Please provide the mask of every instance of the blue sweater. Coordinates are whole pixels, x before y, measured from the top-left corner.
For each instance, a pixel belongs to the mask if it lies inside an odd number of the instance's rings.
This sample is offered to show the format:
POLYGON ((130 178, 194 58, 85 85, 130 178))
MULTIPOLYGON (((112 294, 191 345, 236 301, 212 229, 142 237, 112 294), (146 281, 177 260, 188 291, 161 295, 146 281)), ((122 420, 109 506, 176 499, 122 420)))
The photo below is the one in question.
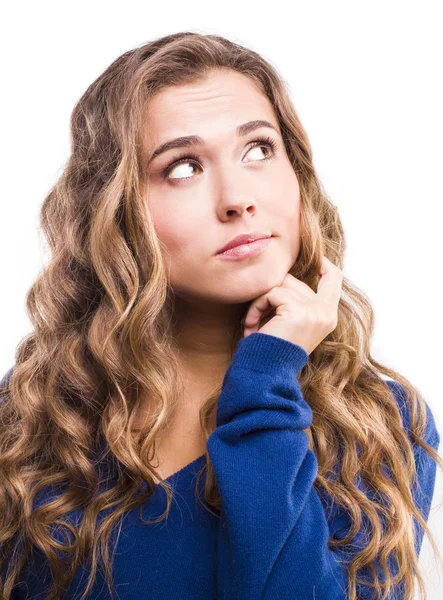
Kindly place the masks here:
MULTIPOLYGON (((137 507, 124 516, 115 556, 113 573, 117 598, 131 600, 167 599, 184 600, 342 600, 348 599, 345 562, 351 558, 351 553, 364 547, 366 521, 347 551, 328 547, 329 536, 343 539, 350 528, 350 516, 313 488, 318 468, 315 453, 308 448, 308 438, 304 430, 312 423, 312 410, 302 395, 297 377, 309 358, 302 347, 272 335, 256 333, 240 340, 224 378, 217 410, 217 426, 208 439, 207 448, 213 464, 223 504, 219 519, 202 507, 195 497, 196 474, 204 465, 204 454, 166 480, 174 486, 176 496, 167 519, 153 525, 142 524, 137 507)), ((420 447, 413 445, 420 483, 413 490, 414 500, 427 521, 434 491, 436 465, 420 447)), ((43 582, 50 583, 44 555, 36 549, 21 578, 24 583, 16 588, 14 599, 42 599, 43 582)), ((148 520, 160 516, 166 508, 166 493, 157 485, 154 494, 143 507, 143 517, 148 520)), ((88 574, 82 566, 69 589, 67 599, 80 598, 88 574)), ((432 413, 427 404, 428 424, 425 440, 438 450, 440 439, 432 413)), ((388 381, 400 408, 406 431, 409 421, 400 384, 388 381)), ((110 599, 103 575, 100 571, 90 598, 110 599)), ((363 600, 376 597, 370 587, 359 585, 356 592, 363 600)), ((421 547, 423 532, 420 527, 416 537, 417 551, 421 547)), ((78 524, 81 516, 76 511, 68 516, 78 524)), ((371 496, 363 481, 357 480, 359 487, 371 496)), ((50 499, 46 491, 37 504, 50 499)), ((393 598, 404 598, 399 588, 393 598)), ((199 489, 203 498, 203 477, 199 489)), ((67 544, 67 537, 56 537, 67 544)))

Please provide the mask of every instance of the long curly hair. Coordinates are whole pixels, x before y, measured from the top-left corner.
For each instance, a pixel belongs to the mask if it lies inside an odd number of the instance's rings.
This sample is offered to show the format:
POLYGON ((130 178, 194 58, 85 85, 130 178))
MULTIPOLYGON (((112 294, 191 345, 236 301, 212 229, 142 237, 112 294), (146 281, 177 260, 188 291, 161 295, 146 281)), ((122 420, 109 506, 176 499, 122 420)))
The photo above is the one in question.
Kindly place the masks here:
MULTIPOLYGON (((336 206, 329 200, 314 170, 311 146, 290 99, 286 84, 275 67, 254 51, 220 36, 185 31, 169 35, 123 53, 93 82, 75 105, 70 121, 71 153, 61 175, 43 202, 40 223, 53 254, 26 295, 26 307, 34 329, 17 346, 14 369, 0 391, 0 572, 8 565, 6 579, 0 583, 1 598, 8 600, 16 580, 35 546, 46 555, 55 581, 45 600, 63 598, 79 565, 89 560, 90 574, 81 600, 87 596, 95 580, 98 563, 102 561, 109 592, 113 595, 110 536, 116 523, 129 510, 144 504, 154 491, 156 472, 153 460, 155 444, 176 412, 183 387, 173 355, 177 345, 173 333, 173 298, 155 229, 146 204, 147 176, 142 154, 142 124, 148 100, 164 87, 199 81, 215 70, 230 69, 249 77, 273 104, 288 155, 299 182, 301 250, 289 273, 317 290, 322 253, 342 269, 346 242, 336 206), (136 436, 135 419, 142 397, 149 398, 153 416, 144 429, 136 436), (50 536, 53 525, 65 526, 73 535, 74 543, 62 545, 50 536), (56 489, 59 495, 41 506, 33 506, 43 489, 56 489), (62 516, 81 508, 85 515, 78 529, 62 516), (67 564, 57 553, 60 549, 70 559, 67 564)), ((422 598, 427 598, 414 544, 414 517, 430 539, 434 553, 442 561, 435 542, 410 493, 417 476, 412 442, 425 450, 443 470, 443 461, 426 440, 426 403, 418 390, 403 376, 373 359, 369 351, 375 319, 368 297, 344 277, 336 329, 319 344, 299 374, 300 388, 313 413, 313 423, 306 431, 319 465, 314 487, 351 513, 354 528, 344 540, 330 539, 331 548, 349 544, 367 516, 374 532, 365 549, 354 555, 348 569, 350 600, 356 600, 359 569, 371 568, 377 594, 384 599, 397 581, 405 585, 405 600, 412 600, 416 576, 422 598), (404 430, 399 406, 382 375, 394 380, 403 388, 410 417, 410 438, 404 430), (373 500, 363 495, 354 482, 358 476, 379 493, 373 500), (399 572, 394 578, 387 570, 388 561, 395 556, 399 572), (385 581, 379 579, 374 564, 377 559, 385 571, 385 581), (388 463, 393 479, 387 478, 379 465, 388 463)), ((206 470, 202 505, 218 518, 222 503, 208 452, 196 484, 206 470)), ((200 411, 200 424, 207 438, 214 429, 220 387, 207 397, 200 411)), ((158 476, 167 497, 167 509, 152 524, 167 517, 175 490, 158 476)), ((232 342, 232 357, 244 331, 240 318, 232 342)))

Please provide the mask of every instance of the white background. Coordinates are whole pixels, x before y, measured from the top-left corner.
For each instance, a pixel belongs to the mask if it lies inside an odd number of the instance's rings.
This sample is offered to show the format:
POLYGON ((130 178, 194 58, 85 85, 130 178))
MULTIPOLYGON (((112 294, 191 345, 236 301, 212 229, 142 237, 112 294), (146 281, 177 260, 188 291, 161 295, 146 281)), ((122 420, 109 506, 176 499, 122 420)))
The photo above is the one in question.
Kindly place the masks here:
MULTIPOLYGON (((441 1, 309 2, 226 3, 190 2, 23 2, 12 4, 2 13, 1 58, 2 93, 0 98, 2 190, 1 205, 1 319, 0 378, 13 365, 15 348, 32 327, 25 311, 25 295, 47 259, 38 221, 41 203, 63 168, 69 152, 69 118, 74 105, 89 85, 124 51, 161 36, 183 30, 219 34, 257 51, 274 64, 289 86, 292 100, 312 143, 315 167, 333 203, 338 206, 347 239, 344 274, 370 297, 375 313, 375 332, 371 349, 375 359, 399 371, 420 389, 434 414, 439 432, 443 431, 440 340, 442 336, 441 259, 443 100, 441 81, 443 55, 441 1)), ((442 585, 425 536, 420 561, 426 579, 429 600, 440 600, 442 585)), ((429 524, 443 553, 443 517, 436 505, 443 501, 442 477, 439 470, 429 524)))

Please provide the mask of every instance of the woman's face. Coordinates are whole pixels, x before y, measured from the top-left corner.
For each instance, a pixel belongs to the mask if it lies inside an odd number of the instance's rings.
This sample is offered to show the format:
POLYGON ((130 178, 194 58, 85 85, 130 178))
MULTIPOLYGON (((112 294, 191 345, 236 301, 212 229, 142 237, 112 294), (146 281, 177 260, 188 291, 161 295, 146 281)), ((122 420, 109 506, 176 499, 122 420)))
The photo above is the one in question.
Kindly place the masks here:
POLYGON ((295 261, 300 250, 299 227, 299 187, 296 175, 289 161, 272 105, 246 76, 234 71, 214 71, 203 81, 188 85, 165 88, 150 100, 147 109, 146 136, 150 146, 145 153, 149 171, 147 201, 161 245, 172 289, 184 297, 226 304, 247 302, 281 283, 295 261), (265 250, 254 257, 234 261, 221 259, 216 252, 236 235, 256 230, 271 234, 273 238, 265 250), (159 154, 149 163, 155 149, 174 138, 191 135, 202 137, 204 144, 170 149, 159 154), (236 130, 239 126, 254 120, 268 121, 275 129, 263 126, 238 136, 236 130), (274 150, 264 141, 253 147, 252 143, 261 137, 272 138, 277 146, 274 150), (165 173, 161 173, 181 156, 188 157, 165 173))

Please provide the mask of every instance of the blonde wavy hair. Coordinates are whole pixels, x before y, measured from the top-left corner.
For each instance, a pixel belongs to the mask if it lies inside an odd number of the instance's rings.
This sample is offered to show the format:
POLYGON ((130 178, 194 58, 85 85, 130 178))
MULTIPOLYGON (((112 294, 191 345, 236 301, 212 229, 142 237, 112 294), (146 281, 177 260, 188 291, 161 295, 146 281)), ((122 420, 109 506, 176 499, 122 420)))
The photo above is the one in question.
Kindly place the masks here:
MULTIPOLYGON (((173 303, 158 238, 146 205, 147 176, 142 155, 145 110, 150 98, 165 86, 182 85, 200 80, 214 70, 229 69, 249 77, 274 105, 288 156, 299 181, 301 209, 301 251, 290 272, 316 291, 322 253, 342 269, 345 249, 344 231, 335 206, 330 202, 314 170, 311 146, 290 99, 285 82, 272 65, 255 52, 222 37, 185 31, 169 35, 123 53, 91 84, 75 106, 71 118, 71 154, 58 181, 49 192, 41 208, 41 226, 52 250, 51 259, 27 293, 27 308, 34 330, 17 346, 14 370, 1 389, 0 438, 0 571, 8 566, 7 576, 0 584, 1 598, 9 600, 13 586, 35 545, 47 556, 55 582, 45 599, 62 598, 80 564, 89 559, 91 568, 83 600, 94 583, 98 562, 102 560, 110 595, 114 595, 109 540, 114 525, 129 510, 144 504, 154 491, 156 472, 150 453, 179 405, 182 383, 174 360, 173 303), (150 398, 153 418, 137 436, 134 425, 141 397, 150 398), (54 524, 66 527, 74 537, 73 545, 61 545, 50 536, 54 524), (33 507, 38 492, 59 485, 60 495, 43 506, 33 507), (75 509, 84 509, 84 517, 78 529, 61 517, 75 509), (56 551, 61 549, 70 559, 68 569, 56 551), (105 509, 108 514, 97 524, 97 516, 105 509), (145 493, 139 494, 141 483, 147 482, 145 493)), ((377 595, 386 600, 394 583, 404 584, 405 600, 412 600, 416 576, 422 598, 427 598, 415 547, 414 517, 429 537, 441 567, 441 556, 411 493, 417 475, 412 442, 422 448, 443 468, 443 461, 426 440, 426 404, 419 392, 404 376, 374 360, 369 352, 375 318, 368 297, 344 278, 338 312, 338 325, 311 354, 299 377, 300 389, 313 411, 313 423, 306 431, 319 465, 315 488, 348 511, 354 524, 346 539, 330 539, 331 548, 348 545, 367 516, 374 532, 366 547, 352 557, 348 570, 350 600, 356 600, 359 569, 371 568, 377 595), (382 374, 401 384, 410 414, 410 439, 405 431, 398 405, 382 374), (360 477, 379 494, 372 500, 361 492, 354 481, 360 477), (395 556, 399 573, 392 577, 386 566, 395 556), (386 581, 378 579, 375 561, 381 562, 386 581), (380 467, 383 461, 390 466, 392 478, 387 478, 380 467)), ((208 452, 198 480, 206 469, 203 506, 219 518, 221 500, 208 452)), ((206 400, 200 412, 200 424, 207 438, 214 429, 219 386, 206 400)), ((167 516, 174 494, 169 482, 159 480, 167 495, 167 509, 153 524, 167 516)), ((240 318, 232 342, 232 356, 244 332, 240 318)))

